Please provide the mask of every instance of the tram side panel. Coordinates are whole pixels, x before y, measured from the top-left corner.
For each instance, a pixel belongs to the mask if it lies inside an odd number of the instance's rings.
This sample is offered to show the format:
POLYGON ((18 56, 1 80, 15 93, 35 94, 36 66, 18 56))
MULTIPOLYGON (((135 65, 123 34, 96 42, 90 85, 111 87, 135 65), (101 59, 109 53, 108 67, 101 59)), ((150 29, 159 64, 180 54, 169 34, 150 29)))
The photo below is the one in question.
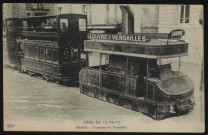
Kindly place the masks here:
POLYGON ((10 64, 9 62, 8 51, 6 38, 6 34, 4 30, 3 32, 3 64, 7 66, 11 65, 10 64))
MULTIPOLYGON (((179 79, 155 82, 145 77, 143 79, 139 79, 138 76, 133 76, 102 70, 100 72, 99 68, 89 67, 91 68, 83 68, 80 72, 80 93, 96 98, 100 100, 109 102, 114 104, 119 105, 132 110, 141 112, 155 119, 163 119, 174 115, 181 112, 184 113, 191 111, 193 108, 193 100, 192 102, 193 94, 193 85, 192 81, 185 76, 179 79), (175 90, 175 93, 170 93, 175 90), (177 90, 175 88, 177 84, 177 90), (183 82, 183 84, 180 83, 183 82)), ((142 74, 142 72, 139 73, 142 74)))
POLYGON ((4 53, 4 57, 7 58, 8 58, 7 65, 11 66, 12 67, 18 67, 20 64, 20 60, 18 55, 17 44, 16 40, 19 38, 19 35, 21 31, 21 29, 17 28, 21 26, 21 25, 18 20, 17 18, 7 18, 9 19, 5 19, 4 23, 5 27, 5 31, 3 39, 4 39, 7 41, 3 43, 5 44, 4 51, 7 51, 5 52, 4 53))

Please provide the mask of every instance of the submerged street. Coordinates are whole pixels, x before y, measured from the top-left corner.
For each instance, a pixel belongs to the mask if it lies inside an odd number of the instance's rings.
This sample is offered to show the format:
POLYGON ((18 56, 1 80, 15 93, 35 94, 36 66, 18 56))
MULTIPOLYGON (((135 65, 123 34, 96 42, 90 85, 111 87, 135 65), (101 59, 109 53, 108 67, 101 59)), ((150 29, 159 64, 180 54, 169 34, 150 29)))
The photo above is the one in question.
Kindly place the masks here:
POLYGON ((197 121, 201 122, 201 109, 202 109, 200 97, 199 85, 200 71, 201 69, 199 65, 195 64, 188 65, 188 63, 182 63, 182 67, 188 67, 180 69, 185 73, 188 72, 195 85, 195 99, 196 105, 191 113, 182 116, 169 118, 160 121, 156 121, 149 117, 139 112, 135 112, 116 105, 101 101, 97 99, 81 94, 78 87, 70 87, 44 81, 40 79, 32 77, 26 74, 20 73, 16 70, 9 68, 4 68, 4 118, 5 128, 11 130, 35 130, 49 131, 47 130, 56 131, 79 131, 77 130, 86 131, 117 131, 119 132, 129 130, 138 131, 149 131, 148 126, 154 126, 153 131, 158 131, 159 127, 163 126, 167 127, 162 131, 171 131, 173 126, 179 131, 187 131, 200 129, 200 127, 196 125, 197 121), (112 129, 104 129, 103 124, 109 126, 109 121, 111 121, 112 129), (190 129, 189 125, 194 127, 197 129, 190 129), (178 126, 184 123, 184 127, 178 126), (121 128, 116 128, 117 125, 121 128), (108 120, 108 123, 104 122, 108 120), (97 122, 100 124, 95 124, 97 122))

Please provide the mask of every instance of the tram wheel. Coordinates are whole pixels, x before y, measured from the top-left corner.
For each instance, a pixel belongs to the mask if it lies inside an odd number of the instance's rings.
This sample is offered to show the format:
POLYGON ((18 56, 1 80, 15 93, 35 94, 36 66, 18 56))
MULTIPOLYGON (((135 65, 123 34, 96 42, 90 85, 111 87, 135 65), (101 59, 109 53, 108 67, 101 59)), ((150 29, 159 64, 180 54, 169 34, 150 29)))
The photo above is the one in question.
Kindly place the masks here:
POLYGON ((46 80, 48 82, 52 82, 53 84, 53 79, 49 77, 47 77, 46 80))
POLYGON ((29 73, 30 77, 35 77, 36 75, 37 74, 31 72, 29 73))
POLYGON ((61 81, 57 79, 54 78, 54 83, 59 84, 61 84, 61 81))
POLYGON ((22 70, 20 69, 17 71, 20 73, 22 73, 22 70))
POLYGON ((79 82, 75 81, 74 84, 75 87, 79 87, 79 82))
POLYGON ((42 75, 42 79, 45 80, 46 80, 47 77, 42 75))

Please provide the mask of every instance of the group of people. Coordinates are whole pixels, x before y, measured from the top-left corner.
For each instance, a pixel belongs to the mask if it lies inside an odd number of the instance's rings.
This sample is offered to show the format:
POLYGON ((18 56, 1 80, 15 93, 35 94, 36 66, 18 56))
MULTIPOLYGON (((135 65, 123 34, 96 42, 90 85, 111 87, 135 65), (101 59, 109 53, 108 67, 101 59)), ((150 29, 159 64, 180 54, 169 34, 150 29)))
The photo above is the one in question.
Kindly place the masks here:
MULTIPOLYGON (((41 31, 39 32, 43 31, 41 32, 45 31, 49 31, 56 32, 57 30, 57 26, 56 22, 53 22, 52 26, 51 24, 46 24, 43 22, 37 27, 38 26, 34 27, 34 25, 30 25, 29 28, 30 31, 38 31, 36 32, 41 31)), ((68 25, 67 27, 66 23, 61 23, 60 30, 62 32, 68 32, 68 25)), ((12 30, 12 27, 11 28, 12 30)))
MULTIPOLYGON (((61 26, 61 30, 60 28, 61 32, 68 32, 68 25, 67 27, 66 23, 62 23, 61 26)), ((52 25, 52 27, 53 28, 49 28, 53 31, 56 31, 57 29, 57 25, 55 21, 52 25)), ((41 24, 41 28, 46 29, 47 27, 45 26, 51 26, 51 25, 44 24, 44 22, 41 24)))

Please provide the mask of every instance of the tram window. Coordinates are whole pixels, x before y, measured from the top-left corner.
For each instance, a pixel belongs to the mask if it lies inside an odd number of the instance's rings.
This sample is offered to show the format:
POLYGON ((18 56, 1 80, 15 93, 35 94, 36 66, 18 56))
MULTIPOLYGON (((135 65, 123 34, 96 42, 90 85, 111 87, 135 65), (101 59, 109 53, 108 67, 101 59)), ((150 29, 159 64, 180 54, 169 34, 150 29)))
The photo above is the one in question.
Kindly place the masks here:
POLYGON ((77 61, 78 59, 78 49, 71 49, 71 55, 72 61, 77 61))
POLYGON ((108 65, 109 63, 109 55, 107 54, 102 54, 101 63, 103 65, 108 65))
POLYGON ((180 69, 180 58, 167 58, 165 59, 158 59, 157 62, 158 65, 164 65, 171 64, 171 70, 174 71, 179 71, 180 69))
POLYGON ((159 67, 159 78, 162 80, 166 80, 172 78, 174 78, 178 76, 177 71, 180 71, 180 56, 179 58, 175 58, 159 59, 158 58, 157 63, 159 67))
POLYGON ((79 31, 86 31, 86 19, 79 19, 79 31))
POLYGON ((28 29, 28 22, 27 21, 23 21, 22 23, 23 27, 23 30, 27 31, 28 29))
POLYGON ((58 64, 58 50, 55 50, 54 48, 53 53, 53 58, 52 56, 53 60, 53 64, 54 63, 58 64))
POLYGON ((70 62, 70 53, 68 48, 65 48, 63 51, 63 63, 67 63, 70 62))
POLYGON ((37 47, 34 48, 35 56, 35 60, 39 60, 39 48, 37 47))
POLYGON ((29 47, 29 57, 30 59, 34 59, 34 48, 33 47, 29 47))
POLYGON ((19 43, 17 43, 17 51, 19 52, 23 52, 22 45, 19 43))
POLYGON ((50 48, 47 48, 46 51, 46 60, 47 62, 51 62, 52 52, 50 48))
POLYGON ((45 61, 45 48, 40 48, 40 59, 41 61, 45 61))
POLYGON ((13 21, 7 21, 7 29, 10 33, 11 32, 15 30, 15 25, 13 21))
POLYGON ((81 52, 81 59, 86 60, 86 52, 82 51, 81 52))
POLYGON ((68 32, 68 20, 66 19, 60 19, 60 23, 61 27, 60 25, 61 31, 62 32, 68 32))
POLYGON ((47 32, 55 32, 57 28, 56 19, 57 18, 49 18, 45 20, 42 20, 37 27, 36 30, 39 31, 44 32, 42 31, 47 32))
POLYGON ((25 58, 29 58, 29 49, 26 45, 25 47, 25 51, 24 54, 25 58))

